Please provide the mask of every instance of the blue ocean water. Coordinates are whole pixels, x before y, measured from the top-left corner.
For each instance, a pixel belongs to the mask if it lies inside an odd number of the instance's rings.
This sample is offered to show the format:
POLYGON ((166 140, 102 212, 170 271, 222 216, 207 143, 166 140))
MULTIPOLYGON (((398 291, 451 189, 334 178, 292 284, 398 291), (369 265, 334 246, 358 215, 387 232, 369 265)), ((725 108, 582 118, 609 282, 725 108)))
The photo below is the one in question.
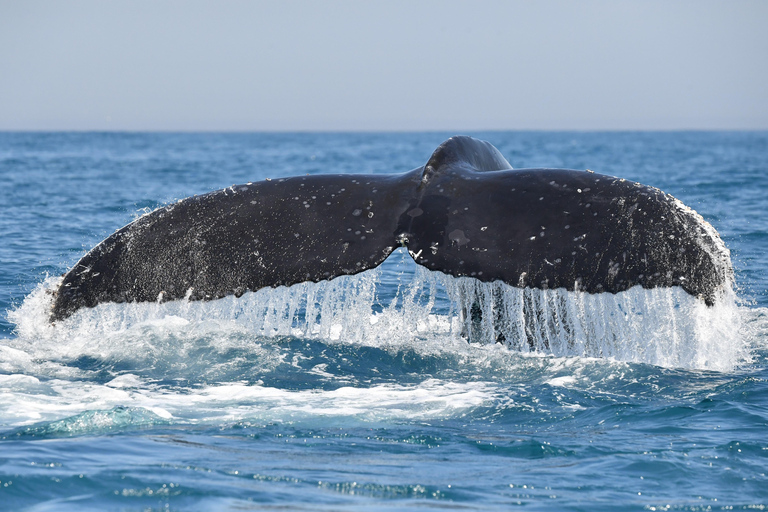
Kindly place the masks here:
POLYGON ((492 142, 515 167, 562 167, 593 170, 660 187, 696 210, 718 230, 731 251, 736 273, 733 300, 715 309, 702 307, 674 290, 631 290, 616 298, 534 294, 526 299, 577 309, 587 329, 579 343, 563 343, 557 326, 538 330, 547 343, 532 351, 464 340, 455 330, 455 290, 466 283, 418 269, 406 253, 396 252, 380 269, 322 284, 268 290, 213 302, 98 306, 54 327, 46 322, 51 290, 59 276, 95 244, 142 213, 175 200, 238 183, 302 174, 403 172, 422 165, 449 133, 317 134, 0 133, 0 475, 0 510, 505 510, 516 507, 538 510, 761 510, 768 507, 768 173, 768 132, 576 133, 492 132, 471 134, 492 142), (289 308, 311 302, 323 312, 318 323, 296 321, 289 308), (616 311, 640 311, 630 321, 616 311))

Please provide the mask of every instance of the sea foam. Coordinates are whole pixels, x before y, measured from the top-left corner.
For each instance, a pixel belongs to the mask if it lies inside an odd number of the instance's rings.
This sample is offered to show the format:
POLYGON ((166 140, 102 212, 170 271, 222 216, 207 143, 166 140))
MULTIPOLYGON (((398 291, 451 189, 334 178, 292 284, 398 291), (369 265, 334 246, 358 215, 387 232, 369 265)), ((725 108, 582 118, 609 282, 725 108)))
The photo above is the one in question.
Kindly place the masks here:
MULTIPOLYGON (((89 353, 113 350, 110 339, 121 338, 121 344, 140 343, 148 329, 158 336, 181 332, 194 337, 217 331, 237 332, 254 336, 289 336, 387 348, 408 347, 424 352, 459 350, 468 343, 485 344, 499 343, 514 351, 559 356, 596 357, 668 367, 728 371, 749 359, 749 349, 743 318, 734 293, 729 288, 722 291, 716 306, 710 307, 678 287, 647 289, 638 286, 616 294, 593 294, 562 289, 545 290, 516 288, 499 281, 484 283, 469 277, 456 278, 421 268, 401 255, 399 263, 318 283, 301 283, 288 287, 270 288, 212 301, 178 301, 162 303, 105 304, 80 310, 63 322, 49 323, 51 303, 59 278, 50 278, 41 283, 8 318, 15 323, 19 340, 34 340, 52 355, 62 351, 89 353)), ((136 345, 125 350, 142 350, 136 345)))

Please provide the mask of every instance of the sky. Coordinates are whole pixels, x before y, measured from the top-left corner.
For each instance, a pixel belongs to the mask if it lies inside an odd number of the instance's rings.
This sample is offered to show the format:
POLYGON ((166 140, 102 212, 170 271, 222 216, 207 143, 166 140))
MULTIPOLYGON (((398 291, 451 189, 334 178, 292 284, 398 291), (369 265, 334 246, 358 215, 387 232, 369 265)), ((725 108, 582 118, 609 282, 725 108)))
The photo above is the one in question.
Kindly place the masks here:
POLYGON ((0 130, 346 131, 487 130, 609 130, 768 129, 768 1, 544 0, 269 1, 133 0, 0 0, 0 130))

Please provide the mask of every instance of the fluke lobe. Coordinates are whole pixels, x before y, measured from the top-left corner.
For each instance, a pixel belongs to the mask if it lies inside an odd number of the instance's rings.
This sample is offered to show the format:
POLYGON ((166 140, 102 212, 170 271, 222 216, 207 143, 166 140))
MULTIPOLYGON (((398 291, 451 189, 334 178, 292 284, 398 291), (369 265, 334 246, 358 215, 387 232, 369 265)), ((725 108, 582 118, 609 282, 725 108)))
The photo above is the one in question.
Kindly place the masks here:
POLYGON ((397 246, 405 246, 418 265, 454 276, 469 276, 482 281, 501 280, 514 287, 562 288, 593 293, 619 293, 637 285, 647 288, 677 286, 713 306, 721 289, 730 285, 732 272, 729 253, 715 230, 702 217, 673 197, 653 187, 588 171, 553 169, 514 169, 491 143, 460 135, 440 144, 424 166, 400 175, 333 174, 295 177, 244 184, 179 201, 142 216, 101 242, 66 273, 56 293, 51 320, 65 319, 80 308, 110 302, 208 300, 255 290, 358 273, 380 265, 397 246))

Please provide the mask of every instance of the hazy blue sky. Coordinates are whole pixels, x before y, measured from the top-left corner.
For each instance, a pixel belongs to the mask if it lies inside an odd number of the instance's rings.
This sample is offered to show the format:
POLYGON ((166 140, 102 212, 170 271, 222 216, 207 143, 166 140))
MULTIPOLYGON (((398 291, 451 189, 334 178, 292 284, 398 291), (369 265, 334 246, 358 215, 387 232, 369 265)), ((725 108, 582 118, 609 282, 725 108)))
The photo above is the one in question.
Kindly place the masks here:
POLYGON ((72 1, 0 0, 0 129, 263 130, 686 129, 768 129, 768 1, 600 1, 288 1, 72 1))

